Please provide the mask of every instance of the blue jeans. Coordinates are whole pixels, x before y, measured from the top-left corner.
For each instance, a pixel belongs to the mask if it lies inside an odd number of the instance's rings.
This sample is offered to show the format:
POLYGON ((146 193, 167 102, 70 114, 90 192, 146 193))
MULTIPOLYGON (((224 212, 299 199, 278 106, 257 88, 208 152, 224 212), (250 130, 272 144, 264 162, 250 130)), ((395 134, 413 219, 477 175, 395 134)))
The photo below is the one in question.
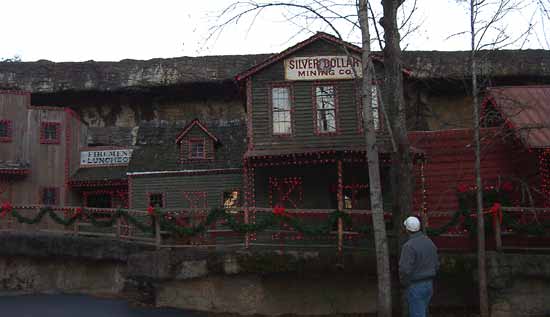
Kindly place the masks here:
POLYGON ((409 317, 423 317, 427 316, 428 308, 431 298, 433 294, 433 284, 432 280, 427 280, 425 281, 417 282, 410 285, 407 289, 407 296, 409 312, 409 317))

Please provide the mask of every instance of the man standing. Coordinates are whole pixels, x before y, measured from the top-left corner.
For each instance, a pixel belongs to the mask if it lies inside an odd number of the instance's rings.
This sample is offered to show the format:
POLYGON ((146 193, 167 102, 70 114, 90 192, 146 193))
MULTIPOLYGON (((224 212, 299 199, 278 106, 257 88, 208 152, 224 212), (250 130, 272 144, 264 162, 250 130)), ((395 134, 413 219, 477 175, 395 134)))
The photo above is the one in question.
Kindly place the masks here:
POLYGON ((404 226, 409 236, 408 240, 402 247, 399 265, 399 275, 402 285, 406 287, 406 291, 410 317, 423 317, 427 315, 428 308, 433 292, 433 280, 438 272, 439 264, 436 245, 420 230, 420 222, 417 217, 411 216, 404 221, 404 226))

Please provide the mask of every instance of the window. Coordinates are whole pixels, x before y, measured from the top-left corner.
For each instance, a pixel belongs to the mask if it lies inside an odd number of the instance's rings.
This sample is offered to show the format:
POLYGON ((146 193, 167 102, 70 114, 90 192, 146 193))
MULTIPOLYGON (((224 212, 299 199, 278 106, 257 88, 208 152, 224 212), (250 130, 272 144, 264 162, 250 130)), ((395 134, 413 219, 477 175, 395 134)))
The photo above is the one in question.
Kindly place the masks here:
POLYGON ((12 140, 12 124, 11 120, 0 120, 0 142, 11 142, 12 140))
POLYGON ((238 207, 240 206, 239 197, 240 199, 239 191, 233 191, 223 192, 223 207, 227 209, 238 207))
POLYGON ((365 185, 354 184, 346 186, 343 190, 344 206, 345 209, 361 209, 366 210, 370 209, 370 199, 369 194, 368 187, 369 186, 365 185))
MULTIPOLYGON (((371 111, 375 130, 378 130, 380 128, 379 99, 379 95, 378 88, 374 83, 371 87, 371 111)), ((358 97, 360 100, 359 104, 361 105, 360 109, 359 118, 360 120, 359 125, 362 130, 365 125, 364 118, 362 103, 361 94, 358 94, 358 97)))
POLYGON ((272 131, 274 135, 288 135, 292 133, 291 116, 291 110, 290 91, 289 87, 274 87, 271 92, 272 94, 272 109, 273 131, 272 131))
POLYGON ((206 157, 205 154, 205 142, 202 138, 197 140, 189 140, 189 158, 192 159, 203 159, 206 157))
POLYGON ((47 187, 42 189, 41 198, 41 203, 44 205, 57 205, 58 201, 58 189, 54 187, 47 187))
POLYGON ((42 122, 41 125, 40 142, 43 144, 59 144, 60 142, 60 123, 54 122, 42 122))
POLYGON ((316 117, 316 125, 318 133, 329 133, 336 132, 336 92, 334 86, 317 86, 315 89, 316 117))
POLYGON ((149 196, 149 206, 161 208, 165 208, 164 198, 164 194, 162 193, 150 193, 149 196))
POLYGON ((371 88, 371 111, 375 130, 378 130, 380 125, 379 116, 379 104, 378 89, 376 85, 372 85, 371 88))

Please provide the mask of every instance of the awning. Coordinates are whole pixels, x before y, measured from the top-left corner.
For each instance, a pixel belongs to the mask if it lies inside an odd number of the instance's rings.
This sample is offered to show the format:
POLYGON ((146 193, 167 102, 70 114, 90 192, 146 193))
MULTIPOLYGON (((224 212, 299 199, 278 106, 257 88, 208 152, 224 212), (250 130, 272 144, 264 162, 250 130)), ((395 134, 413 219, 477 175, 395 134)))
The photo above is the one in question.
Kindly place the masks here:
POLYGON ((30 165, 26 163, 0 161, 0 175, 26 175, 30 173, 30 165))
POLYGON ((118 166, 116 167, 105 167, 83 168, 78 169, 70 178, 69 185, 73 187, 88 187, 111 186, 127 186, 127 178, 126 174, 127 170, 127 166, 118 166))

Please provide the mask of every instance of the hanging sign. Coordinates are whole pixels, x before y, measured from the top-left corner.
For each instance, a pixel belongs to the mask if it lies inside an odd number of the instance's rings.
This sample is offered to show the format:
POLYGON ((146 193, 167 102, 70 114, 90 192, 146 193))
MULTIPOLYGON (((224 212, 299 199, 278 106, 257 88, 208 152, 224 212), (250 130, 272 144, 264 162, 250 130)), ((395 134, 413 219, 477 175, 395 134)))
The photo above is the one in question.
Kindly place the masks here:
POLYGON ((290 58, 285 60, 285 80, 322 80, 345 79, 362 78, 362 72, 361 61, 354 57, 350 57, 343 55, 345 56, 324 56, 296 57, 290 58))
POLYGON ((80 154, 80 167, 93 167, 107 165, 126 165, 129 163, 132 153, 133 149, 119 149, 115 150, 88 151, 82 151, 80 154))

